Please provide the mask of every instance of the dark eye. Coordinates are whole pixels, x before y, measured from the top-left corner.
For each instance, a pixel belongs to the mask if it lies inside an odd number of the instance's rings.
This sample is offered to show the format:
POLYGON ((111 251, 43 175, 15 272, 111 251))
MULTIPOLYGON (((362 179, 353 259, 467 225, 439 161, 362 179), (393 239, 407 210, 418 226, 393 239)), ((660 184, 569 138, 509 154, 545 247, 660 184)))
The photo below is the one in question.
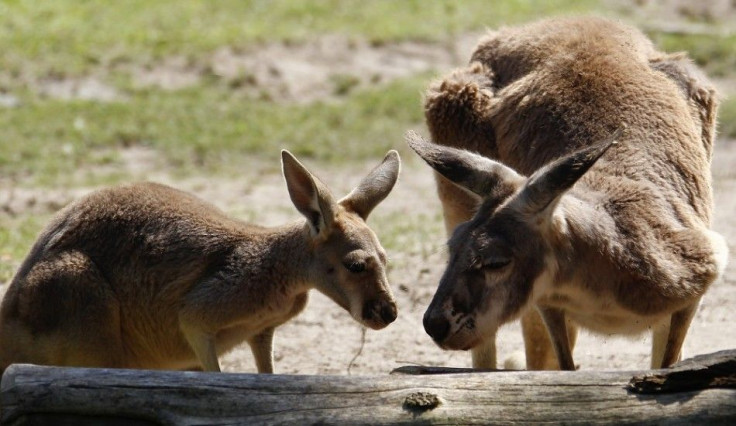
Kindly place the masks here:
POLYGON ((352 273, 359 273, 364 271, 365 269, 365 263, 361 262, 351 262, 344 265, 346 269, 347 269, 352 273))
POLYGON ((500 269, 506 266, 511 262, 511 258, 491 258, 487 259, 484 259, 482 263, 482 268, 485 269, 495 270, 500 269))

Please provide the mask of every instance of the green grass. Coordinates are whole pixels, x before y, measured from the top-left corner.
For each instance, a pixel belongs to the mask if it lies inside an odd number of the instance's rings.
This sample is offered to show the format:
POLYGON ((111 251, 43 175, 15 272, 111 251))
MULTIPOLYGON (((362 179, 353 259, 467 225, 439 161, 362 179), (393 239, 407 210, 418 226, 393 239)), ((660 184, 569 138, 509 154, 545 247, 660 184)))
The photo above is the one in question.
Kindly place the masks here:
POLYGON ((32 0, 5 0, 0 5, 0 66, 7 71, 51 75, 79 74, 99 64, 116 65, 128 63, 143 63, 173 55, 182 55, 193 60, 223 45, 244 46, 255 42, 284 40, 297 41, 322 33, 337 33, 364 37, 377 42, 411 38, 441 40, 451 33, 543 16, 560 11, 585 11, 594 8, 597 3, 591 0, 575 1, 571 0, 495 2, 480 0, 452 1, 394 0, 308 0, 304 1, 228 0, 209 1, 163 0, 159 1, 127 0, 122 2, 63 0, 40 2, 32 0))
POLYGON ((414 256, 418 255, 424 260, 428 259, 434 253, 444 249, 445 237, 445 230, 441 210, 428 210, 427 213, 383 216, 379 214, 377 219, 371 218, 369 222, 379 235, 381 243, 388 253, 393 253, 392 264, 396 267, 401 266, 402 258, 406 255, 414 256))
POLYGON ((152 148, 161 154, 169 168, 190 172, 229 172, 239 170, 244 162, 256 156, 276 158, 280 149, 287 148, 300 155, 328 160, 379 158, 390 148, 402 144, 401 136, 408 125, 419 126, 422 119, 421 92, 429 76, 420 76, 397 81, 387 86, 359 92, 340 102, 318 102, 307 105, 278 105, 271 102, 255 101, 244 96, 230 96, 226 88, 215 86, 200 86, 174 92, 142 91, 133 93, 126 102, 100 103, 85 101, 73 101, 30 99, 21 107, 9 109, 0 115, 0 125, 5 131, 3 136, 5 149, 0 152, 0 168, 4 175, 22 177, 26 184, 78 183, 82 169, 113 163, 119 159, 113 150, 136 145, 152 148))
POLYGON ((736 94, 733 96, 725 100, 721 105, 719 111, 719 136, 731 139, 736 139, 736 94))
MULTIPOLYGON (((662 50, 669 52, 686 51, 693 61, 705 70, 706 74, 713 78, 725 78, 736 79, 736 35, 725 36, 697 34, 693 35, 653 33, 649 35, 662 50)), ((719 136, 731 139, 736 138, 736 93, 721 93, 725 98, 722 102, 719 111, 719 136)))
MULTIPOLYGON (((153 88, 141 90, 130 85, 130 66, 151 66, 166 57, 183 56, 195 65, 220 46, 240 48, 262 41, 285 40, 297 41, 325 33, 341 33, 370 39, 377 43, 405 39, 445 40, 449 35, 483 27, 518 22, 556 13, 583 12, 599 8, 596 2, 571 0, 498 2, 474 1, 332 1, 133 1, 119 2, 63 0, 48 2, 8 1, 0 3, 0 88, 21 99, 22 106, 4 110, 0 117, 4 132, 4 149, 0 154, 0 174, 31 184, 66 183, 101 177, 78 171, 103 166, 115 167, 119 148, 138 144, 154 149, 175 173, 235 171, 243 161, 258 155, 273 158, 273 152, 283 148, 325 160, 346 159, 362 161, 401 143, 398 139, 407 127, 421 125, 420 94, 430 76, 417 76, 367 90, 356 89, 354 76, 334 76, 335 92, 343 101, 296 106, 240 96, 216 78, 203 78, 199 84, 181 91, 169 92, 153 88), (126 99, 111 103, 55 100, 40 96, 34 86, 39 79, 90 74, 117 88, 126 99)), ((734 39, 653 35, 666 50, 689 50, 698 62, 721 72, 736 67, 734 39)))
POLYGON ((9 281, 30 249, 38 233, 50 216, 51 215, 39 215, 41 216, 26 215, 14 217, 10 217, 2 215, 0 218, 0 283, 9 281))
POLYGON ((651 33, 652 39, 663 50, 669 52, 686 51, 695 62, 706 70, 711 77, 720 77, 732 75, 736 72, 736 35, 725 36, 707 35, 692 35, 651 33))
POLYGON ((0 4, 0 89, 22 100, 21 107, 6 109, 0 117, 5 149, 0 152, 0 173, 28 184, 69 183, 86 179, 102 179, 78 171, 117 164, 119 148, 138 144, 155 149, 174 172, 233 170, 246 158, 265 155, 272 159, 274 151, 285 147, 301 154, 328 160, 347 157, 357 161, 379 154, 395 144, 406 127, 418 124, 421 119, 420 94, 429 76, 419 76, 368 90, 357 90, 352 76, 335 76, 335 94, 343 96, 344 101, 300 106, 276 104, 267 100, 234 95, 230 87, 215 78, 203 78, 198 85, 177 92, 135 88, 131 83, 130 69, 155 65, 165 58, 184 57, 191 65, 201 64, 216 49, 227 45, 236 50, 262 41, 298 41, 329 32, 370 39, 376 43, 407 39, 442 40, 454 33, 520 21, 562 11, 575 12, 590 10, 596 2, 571 0, 499 2, 476 0, 459 3, 452 1, 325 0, 293 1, 128 1, 122 2, 61 0, 50 2, 11 0, 0 4), (109 103, 54 100, 39 94, 38 81, 78 77, 92 74, 124 95, 125 99, 109 103))

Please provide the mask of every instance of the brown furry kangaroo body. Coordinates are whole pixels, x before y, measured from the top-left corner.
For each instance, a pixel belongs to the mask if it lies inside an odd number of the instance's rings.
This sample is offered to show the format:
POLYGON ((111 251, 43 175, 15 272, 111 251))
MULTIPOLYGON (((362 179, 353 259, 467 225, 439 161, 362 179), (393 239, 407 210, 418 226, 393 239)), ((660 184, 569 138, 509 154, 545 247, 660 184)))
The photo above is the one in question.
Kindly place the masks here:
POLYGON ((626 26, 596 17, 548 20, 491 33, 479 43, 469 64, 429 87, 425 107, 427 123, 435 145, 426 145, 412 135, 412 146, 437 172, 437 184, 450 240, 450 263, 425 317, 425 329, 443 348, 471 350, 475 367, 496 367, 495 333, 499 325, 522 316, 528 368, 574 368, 571 354, 577 325, 602 333, 634 334, 653 329, 652 367, 668 366, 679 358, 681 345, 700 298, 724 269, 728 252, 722 237, 710 231, 711 205, 710 164, 715 128, 716 105, 713 87, 683 55, 660 54, 643 34, 626 26), (617 146, 609 149, 612 132, 625 125, 617 146))
POLYGON ((399 157, 394 150, 347 196, 336 203, 327 188, 286 151, 282 152, 283 169, 292 202, 308 220, 272 229, 249 225, 225 216, 221 211, 191 195, 162 185, 148 183, 117 187, 93 193, 63 209, 41 235, 9 287, 0 309, 0 371, 12 363, 165 369, 199 369, 219 371, 218 355, 245 341, 250 344, 259 372, 273 372, 272 339, 274 329, 300 312, 306 306, 308 291, 315 287, 351 313, 355 319, 372 328, 381 329, 396 319, 396 305, 385 274, 386 256, 374 232, 363 222, 371 211, 392 189, 399 173, 399 157))

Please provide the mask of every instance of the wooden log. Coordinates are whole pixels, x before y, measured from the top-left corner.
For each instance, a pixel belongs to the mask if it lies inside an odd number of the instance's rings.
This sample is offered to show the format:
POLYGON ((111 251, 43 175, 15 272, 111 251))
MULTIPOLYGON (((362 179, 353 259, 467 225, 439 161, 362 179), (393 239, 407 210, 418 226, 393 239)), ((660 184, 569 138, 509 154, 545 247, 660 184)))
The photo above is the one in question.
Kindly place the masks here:
POLYGON ((633 391, 641 393, 657 393, 690 391, 714 387, 727 388, 736 388, 736 351, 722 351, 713 354, 698 356, 680 363, 672 368, 633 377, 629 385, 633 391))
MULTIPOLYGON (((78 424, 161 424, 170 425, 215 424, 486 424, 490 423, 665 424, 736 424, 736 389, 713 388, 649 395, 632 392, 628 385, 632 376, 646 373, 619 371, 534 372, 494 372, 420 375, 346 376, 269 375, 45 367, 30 365, 13 365, 6 370, 0 387, 1 425, 78 424)), ((647 373, 665 373, 664 369, 647 373)), ((736 350, 729 354, 736 359, 736 350)))

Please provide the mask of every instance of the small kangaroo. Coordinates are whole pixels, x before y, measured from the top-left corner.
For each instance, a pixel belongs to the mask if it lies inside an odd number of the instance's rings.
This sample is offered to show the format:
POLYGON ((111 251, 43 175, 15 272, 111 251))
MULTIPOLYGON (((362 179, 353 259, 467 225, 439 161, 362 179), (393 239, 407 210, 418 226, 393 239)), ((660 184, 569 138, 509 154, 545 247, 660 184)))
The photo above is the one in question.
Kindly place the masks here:
POLYGON ((8 289, 0 308, 0 372, 13 362, 69 366, 220 371, 218 356, 246 340, 250 345, 259 373, 273 373, 272 340, 275 328, 301 312, 306 305, 310 288, 316 288, 349 312, 354 319, 373 329, 382 329, 395 320, 398 311, 386 275, 386 254, 374 232, 364 223, 369 214, 391 191, 399 175, 400 157, 393 150, 344 198, 336 202, 327 187, 286 150, 282 151, 283 172, 292 202, 306 220, 274 228, 257 227, 225 216, 220 210, 185 192, 151 182, 99 190, 65 207, 40 235, 8 289))
POLYGON ((717 97, 709 80, 682 54, 667 54, 656 50, 649 39, 638 30, 614 21, 592 17, 549 19, 491 32, 478 43, 470 63, 431 85, 426 94, 425 117, 434 144, 423 143, 417 135, 409 135, 412 147, 433 167, 449 240, 450 262, 424 318, 425 330, 445 349, 470 349, 475 368, 496 368, 495 333, 501 324, 521 317, 528 369, 573 369, 572 354, 578 326, 600 333, 634 335, 651 329, 653 335, 651 366, 657 368, 669 366, 679 358, 681 346, 702 295, 724 270, 729 252, 723 238, 710 230, 712 203, 710 167, 716 125, 717 97), (626 132, 615 132, 625 124, 626 132))

